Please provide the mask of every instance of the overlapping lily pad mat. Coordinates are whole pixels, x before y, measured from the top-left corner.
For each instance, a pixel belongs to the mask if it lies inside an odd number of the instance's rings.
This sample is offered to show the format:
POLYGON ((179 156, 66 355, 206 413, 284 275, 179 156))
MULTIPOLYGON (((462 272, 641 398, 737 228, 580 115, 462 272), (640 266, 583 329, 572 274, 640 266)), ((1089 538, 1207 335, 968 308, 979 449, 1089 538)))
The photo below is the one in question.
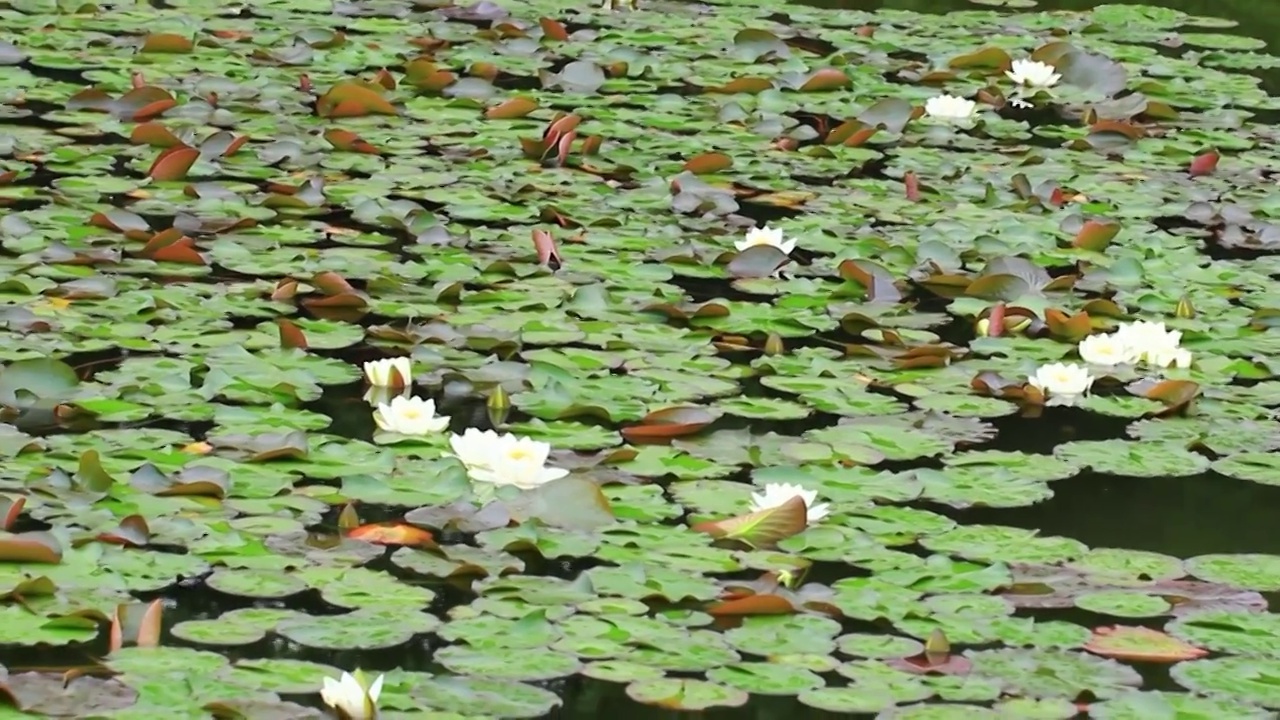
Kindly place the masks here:
POLYGON ((1265 554, 1182 557, 1087 545, 1012 527, 957 525, 947 508, 1029 506, 1085 471, 1130 478, 1207 474, 1224 483, 1280 484, 1277 256, 1276 129, 1252 118, 1280 107, 1246 71, 1279 62, 1220 20, 1135 4, 1073 13, 835 11, 739 0, 719 6, 652 1, 631 12, 540 0, 439 7, 433 2, 148 3, 11 0, 0 11, 0 402, 0 651, 13 667, 0 680, 1 716, 317 718, 319 679, 359 664, 385 671, 383 717, 541 717, 589 681, 624 684, 630 700, 670 708, 741 707, 751 695, 792 696, 803 707, 897 718, 999 717, 1198 718, 1272 717, 1280 705, 1280 623, 1267 601, 1280 587, 1280 557, 1265 554), (477 514, 445 435, 419 443, 375 443, 358 362, 396 353, 413 356, 418 392, 438 398, 456 429, 489 422, 485 398, 510 398, 503 429, 553 443, 553 463, 600 484, 614 519, 602 523, 593 497, 564 498, 520 521, 477 514), (1071 353, 1081 336, 1127 318, 1167 321, 1196 359, 1158 384, 1134 371, 1100 380, 1081 408, 1042 410, 1000 389, 1071 353), (753 484, 800 483, 831 505, 826 519, 770 548, 723 543, 692 527, 747 511, 753 484), (1007 432, 1103 417, 1128 422, 1123 437, 1069 441, 1038 454, 1007 446, 1007 432), (1064 83, 1016 108, 1001 69, 1029 55, 1074 59, 1064 83), (981 100, 981 123, 962 132, 925 123, 917 108, 943 90, 981 100), (733 250, 746 228, 768 221, 800 242, 794 254, 733 250), (627 442, 622 433, 663 411, 673 437, 627 442), (54 646, 65 674, 24 671, 23 652, 54 646), (342 537, 341 508, 369 522, 410 520, 377 533, 342 537), (1172 682, 1145 680, 1129 660, 1171 664, 1172 682), (975 328, 998 307, 1010 332, 978 338, 975 328))

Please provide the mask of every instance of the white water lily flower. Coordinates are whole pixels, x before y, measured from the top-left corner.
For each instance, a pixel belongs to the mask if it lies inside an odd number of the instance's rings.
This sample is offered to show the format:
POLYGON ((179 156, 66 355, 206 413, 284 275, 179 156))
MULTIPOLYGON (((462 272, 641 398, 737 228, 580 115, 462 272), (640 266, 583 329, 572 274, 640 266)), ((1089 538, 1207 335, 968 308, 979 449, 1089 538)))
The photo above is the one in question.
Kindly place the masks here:
POLYGON ((1152 365, 1157 367, 1166 368, 1171 366, 1179 368, 1189 368, 1192 362, 1192 355, 1190 351, 1180 347, 1162 349, 1147 355, 1147 362, 1152 365))
POLYGON ((473 480, 498 485, 513 485, 526 490, 568 475, 569 470, 545 466, 551 450, 550 444, 526 437, 468 428, 462 435, 453 435, 450 440, 454 456, 467 467, 468 474, 473 480))
POLYGON ((1087 368, 1077 364, 1054 363, 1041 366, 1027 381, 1042 392, 1047 398, 1046 405, 1063 405, 1072 404, 1089 389, 1094 381, 1087 368))
POLYGON ((443 431, 449 424, 450 416, 436 416, 435 400, 426 400, 416 397, 397 396, 391 399, 390 404, 380 404, 373 415, 376 424, 381 430, 407 435, 426 435, 443 431))
POLYGON ((568 475, 568 470, 545 466, 551 448, 550 444, 529 438, 506 434, 491 441, 482 464, 468 465, 468 473, 473 480, 499 485, 511 485, 524 489, 529 489, 568 475))
POLYGON ((1053 66, 1042 62, 1030 60, 1014 60, 1010 70, 1005 73, 1014 83, 1032 88, 1049 88, 1056 84, 1062 77, 1053 66))
POLYGON ((795 239, 786 240, 782 229, 774 229, 767 226, 760 228, 753 228, 748 231, 744 240, 735 242, 735 248, 740 252, 757 245, 772 245, 788 255, 793 251, 797 243, 795 239))
POLYGON ((973 101, 966 98, 945 94, 928 99, 925 105, 926 114, 930 117, 940 120, 951 122, 960 122, 972 119, 977 110, 977 104, 973 101))
POLYGON ((1091 365, 1109 367, 1136 362, 1138 353, 1117 333, 1089 335, 1078 344, 1077 351, 1083 361, 1091 365))
POLYGON ((528 490, 564 477, 570 473, 567 469, 545 466, 545 453, 520 455, 525 451, 515 444, 507 447, 507 454, 499 457, 486 466, 469 468, 468 473, 472 480, 498 485, 509 485, 528 490))
POLYGON ((412 380, 412 370, 410 357, 405 356, 388 358, 364 363, 363 368, 366 377, 371 385, 381 387, 398 387, 410 384, 412 380), (393 373, 394 369, 399 375, 399 382, 393 373))
POLYGON ((450 439, 450 445, 453 451, 453 456, 469 468, 486 466, 495 458, 505 453, 505 446, 516 443, 517 437, 511 434, 500 434, 492 430, 481 431, 473 427, 466 429, 463 434, 453 434, 450 439))
POLYGON ((751 495, 753 513, 783 505, 794 497, 799 496, 804 500, 807 510, 807 523, 812 524, 829 514, 829 504, 825 503, 814 504, 817 498, 817 491, 808 490, 797 484, 777 483, 767 483, 762 491, 751 495))
POLYGON ((336 711, 342 720, 373 720, 377 714, 377 700, 382 688, 384 676, 380 674, 368 688, 365 687, 362 674, 357 669, 356 676, 344 671, 340 681, 328 677, 324 677, 321 696, 324 703, 336 711))
POLYGON ((399 390, 384 386, 370 385, 362 397, 363 400, 375 408, 380 405, 389 404, 396 397, 408 397, 412 394, 410 388, 406 387, 399 390))
POLYGON ((1153 359, 1168 356, 1180 347, 1181 331, 1168 330, 1163 322, 1136 321, 1121 326, 1115 333, 1131 350, 1136 358, 1152 364, 1159 364, 1153 359))

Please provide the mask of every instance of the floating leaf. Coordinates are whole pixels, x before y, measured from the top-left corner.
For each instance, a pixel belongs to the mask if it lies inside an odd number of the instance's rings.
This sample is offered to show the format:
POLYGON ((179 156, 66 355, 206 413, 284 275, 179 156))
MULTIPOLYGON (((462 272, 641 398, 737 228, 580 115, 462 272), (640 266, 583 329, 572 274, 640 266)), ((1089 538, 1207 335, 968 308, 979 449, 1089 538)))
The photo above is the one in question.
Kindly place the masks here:
POLYGON ((986 69, 1002 73, 1012 68, 1013 61, 1009 53, 1000 48, 988 46, 967 54, 954 57, 948 61, 948 67, 955 69, 964 69, 977 68, 986 69))
POLYGON ((336 84, 316 101, 316 112, 320 117, 335 118, 358 117, 368 115, 398 115, 396 108, 377 91, 365 84, 352 81, 344 81, 336 84))
POLYGON ((633 682, 626 687, 626 692, 629 697, 637 702, 674 710, 699 711, 715 707, 738 707, 744 705, 749 698, 748 693, 742 690, 701 680, 691 679, 659 679, 633 682))
POLYGON ((1212 174, 1216 168, 1220 157, 1217 152, 1212 150, 1195 157, 1190 164, 1189 171, 1190 176, 1195 177, 1203 176, 1212 174))
POLYGON ((99 542, 122 545, 132 547, 143 547, 149 544, 151 533, 145 518, 137 514, 128 516, 121 520, 117 528, 112 531, 101 533, 94 538, 99 542))
POLYGON ((162 625, 163 600, 157 599, 147 604, 133 603, 118 605, 112 618, 109 634, 109 651, 115 653, 128 643, 143 648, 159 647, 162 625))
POLYGON ((38 531, 14 534, 0 531, 0 562, 59 564, 62 559, 62 546, 56 537, 48 532, 38 531))
POLYGON ((535 100, 525 97, 515 97, 487 109, 484 116, 489 119, 512 119, 524 117, 538 109, 539 105, 535 100))
POLYGON ((707 608, 707 612, 714 616, 735 616, 791 614, 797 611, 791 601, 779 595, 771 594, 754 594, 719 602, 707 608))
POLYGON ((26 501, 26 497, 20 496, 16 498, 8 498, 0 497, 0 531, 6 531, 10 529, 21 515, 26 501))
POLYGON ((1120 229, 1120 224, 1114 221, 1094 220, 1088 220, 1083 225, 1075 237, 1072 243, 1074 247, 1095 251, 1102 251, 1108 246, 1118 233, 1120 229))
POLYGON ((679 406, 651 412, 641 419, 640 424, 622 428, 621 432, 624 437, 631 441, 650 439, 663 439, 683 436, 696 433, 717 420, 719 415, 708 408, 697 406, 679 406))
POLYGON ((843 260, 838 267, 838 271, 844 279, 857 283, 865 289, 869 300, 892 303, 902 301, 903 293, 898 287, 892 275, 882 267, 872 262, 865 260, 843 260))
POLYGON ((539 264, 549 266, 554 270, 559 268, 563 262, 557 246, 551 233, 544 229, 537 228, 532 231, 532 239, 539 264))
POLYGON ((218 468, 202 465, 188 465, 174 475, 167 475, 150 463, 146 463, 133 472, 129 479, 130 485, 144 492, 159 496, 202 496, 220 498, 225 496, 229 488, 230 480, 227 472, 218 468))
POLYGON ((782 540, 805 530, 807 510, 803 497, 796 495, 781 505, 740 516, 718 521, 699 523, 692 528, 696 531, 707 533, 718 539, 729 539, 740 540, 756 547, 770 547, 782 540))
POLYGON ((568 41, 569 37, 568 33, 563 24, 551 18, 545 17, 539 18, 539 24, 543 31, 544 38, 562 42, 568 41))
POLYGON ((773 82, 767 78, 759 77, 744 77, 737 78, 724 85, 709 89, 713 92, 727 94, 745 93, 746 94, 758 94, 773 87, 773 82))
POLYGON ((67 397, 79 384, 79 378, 74 369, 61 360, 40 358, 15 361, 0 368, 0 404, 12 407, 30 407, 67 397))
POLYGON ((146 174, 157 181, 174 181, 184 179, 192 166, 200 156, 199 150, 184 145, 171 147, 161 152, 146 174))
POLYGON ((726 268, 730 275, 740 278, 761 278, 773 275, 790 261, 789 255, 773 245, 760 244, 751 246, 736 254, 726 268))
POLYGON ((1195 382, 1183 380, 1157 380, 1145 379, 1130 384, 1127 388, 1132 394, 1162 402, 1171 410, 1183 408, 1201 394, 1200 386, 1195 382))
POLYGON ((279 333, 280 346, 284 348, 304 350, 308 348, 308 342, 305 335, 301 329, 291 321, 285 318, 277 318, 276 322, 279 333))
POLYGON ((615 522, 615 516, 610 502, 595 483, 581 476, 569 475, 552 481, 524 493, 520 497, 505 502, 505 507, 511 518, 522 522, 529 519, 536 519, 545 525, 573 530, 586 531, 609 525, 615 522))
POLYGON ((1090 652, 1107 657, 1144 662, 1175 662, 1194 659, 1205 656, 1208 652, 1157 630, 1143 627, 1116 626, 1095 628, 1092 638, 1084 647, 1090 652))
POLYGON ((823 68, 813 73, 798 90, 802 92, 830 91, 843 88, 852 84, 849 76, 837 68, 823 68))
POLYGON ((174 33, 152 33, 145 36, 139 52, 146 53, 190 53, 194 47, 194 43, 190 38, 174 33))
POLYGON ((375 155, 381 154, 380 150, 364 140, 355 132, 334 128, 329 128, 324 133, 324 139, 339 150, 375 155))
POLYGON ((865 110, 858 116, 858 120, 868 126, 882 128, 894 133, 900 133, 916 114, 916 108, 906 101, 899 98, 885 98, 878 101, 865 110))
POLYGON ((280 433, 265 433, 253 435, 241 434, 218 435, 209 438, 209 442, 216 448, 232 449, 246 454, 248 462, 264 462, 279 459, 295 459, 307 457, 309 446, 306 434, 302 431, 294 430, 280 433))
POLYGON ((150 121, 152 122, 141 123, 135 126, 130 135, 130 141, 135 144, 146 144, 155 147, 168 148, 184 144, 177 136, 159 121, 150 121))
POLYGON ((696 175, 718 173, 733 167, 733 158, 726 154, 718 152, 707 152, 690 159, 681 168, 696 175))
POLYGON ((352 528, 347 533, 348 537, 355 539, 382 545, 397 545, 427 547, 434 547, 435 543, 431 534, 427 531, 414 526, 401 523, 384 523, 378 524, 364 525, 352 528))
POLYGON ((1068 316, 1060 310, 1050 308, 1045 311, 1045 322, 1051 334, 1056 338, 1060 338, 1069 342, 1077 342, 1092 333, 1092 322, 1087 312, 1081 312, 1068 316))

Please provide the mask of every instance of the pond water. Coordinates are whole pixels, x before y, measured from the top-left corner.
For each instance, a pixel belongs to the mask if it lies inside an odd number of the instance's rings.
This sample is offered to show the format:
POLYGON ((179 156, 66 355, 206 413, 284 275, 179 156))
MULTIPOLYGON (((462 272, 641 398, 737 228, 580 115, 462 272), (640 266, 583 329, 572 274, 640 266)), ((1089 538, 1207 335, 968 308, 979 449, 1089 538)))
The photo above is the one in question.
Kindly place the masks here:
POLYGON ((322 718, 321 679, 357 669, 385 676, 379 718, 794 718, 1263 718, 1279 710, 1280 465, 1277 202, 1280 21, 1259 2, 975 3, 922 0, 687 3, 655 0, 634 11, 551 1, 279 3, 214 8, 193 0, 102 4, 13 0, 0 9, 0 549, 0 718, 322 718), (469 453, 450 438, 475 427, 547 442, 549 457, 492 443, 469 453), (1016 89, 1002 71, 1033 52, 1063 76, 1043 92, 1016 89), (441 425, 419 434, 389 423, 404 395, 433 400, 441 425), (412 360, 409 388, 370 387, 362 363, 392 357, 412 360), (1026 383, 1057 361, 1088 366, 1089 393, 1026 383), (942 91, 978 100, 977 118, 951 124, 922 111, 942 91), (738 248, 752 226, 768 224, 797 245, 738 248), (1114 337, 1125 362, 1083 363, 1114 337))

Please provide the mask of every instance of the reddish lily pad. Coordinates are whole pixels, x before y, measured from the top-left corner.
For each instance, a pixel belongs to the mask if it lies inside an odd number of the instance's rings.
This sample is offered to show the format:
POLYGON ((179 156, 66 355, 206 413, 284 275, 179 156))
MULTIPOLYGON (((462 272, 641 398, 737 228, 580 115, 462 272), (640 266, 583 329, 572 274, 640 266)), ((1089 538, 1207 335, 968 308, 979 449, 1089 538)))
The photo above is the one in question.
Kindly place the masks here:
POLYGON ((1177 662, 1206 656, 1209 652, 1160 631, 1138 626, 1114 626, 1096 628, 1092 637, 1084 647, 1088 651, 1105 657, 1144 662, 1177 662))
POLYGON ((695 434, 718 419, 719 413, 710 408, 699 406, 679 406, 651 412, 641 419, 640 424, 623 428, 620 433, 629 440, 658 440, 695 434))

